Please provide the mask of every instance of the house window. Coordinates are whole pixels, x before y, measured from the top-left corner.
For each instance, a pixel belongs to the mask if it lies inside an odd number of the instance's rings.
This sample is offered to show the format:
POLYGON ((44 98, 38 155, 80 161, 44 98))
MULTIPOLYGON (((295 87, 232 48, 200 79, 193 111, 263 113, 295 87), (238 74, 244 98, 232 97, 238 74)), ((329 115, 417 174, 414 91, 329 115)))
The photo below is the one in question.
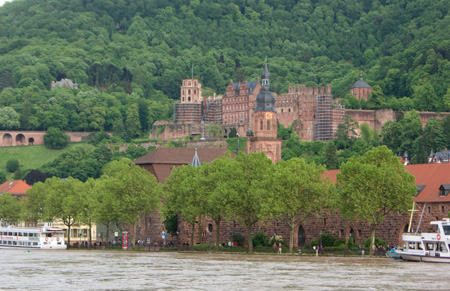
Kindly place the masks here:
POLYGON ((444 213, 445 213, 445 207, 443 206, 441 206, 441 212, 444 213))
POLYGON ((428 206, 427 208, 428 214, 431 214, 431 206, 428 206))
POLYGON ((264 121, 260 120, 260 130, 263 130, 263 122, 264 121))
POLYGON ((270 130, 270 121, 267 121, 267 130, 270 130))

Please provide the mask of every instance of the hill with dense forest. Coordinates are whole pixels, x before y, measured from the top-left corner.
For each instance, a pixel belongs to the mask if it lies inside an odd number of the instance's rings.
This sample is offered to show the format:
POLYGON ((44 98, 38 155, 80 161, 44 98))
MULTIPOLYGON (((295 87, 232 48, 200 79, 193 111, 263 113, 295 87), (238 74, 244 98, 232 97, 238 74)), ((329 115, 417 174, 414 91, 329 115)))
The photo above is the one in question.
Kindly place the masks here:
MULTIPOLYGON (((203 84, 203 95, 223 94, 229 81, 257 80, 266 55, 271 75, 271 89, 278 93, 285 93, 290 85, 305 83, 309 86, 332 84, 332 94, 350 108, 441 111, 450 111, 450 1, 400 0, 268 0, 264 1, 242 0, 223 1, 219 0, 135 0, 15 0, 0 7, 0 129, 43 130, 54 127, 67 131, 110 131, 125 140, 148 136, 149 129, 156 120, 170 120, 173 113, 173 102, 178 100, 181 80, 193 76, 203 84), (373 89, 371 103, 360 102, 347 92, 362 72, 373 89), (51 81, 69 78, 79 84, 79 89, 50 89, 51 81)), ((434 121, 422 130, 418 114, 410 114, 403 122, 400 118, 383 129, 383 141, 398 154, 408 151, 416 162, 425 161, 427 152, 450 146, 450 138, 446 136, 450 120, 434 121), (414 124, 414 129, 409 131, 410 124, 414 124)), ((377 134, 366 131, 365 138, 356 141, 343 134, 334 141, 343 161, 349 157, 381 142, 377 134)), ((317 162, 332 160, 333 147, 329 147, 330 157, 325 157, 325 146, 312 145, 302 148, 295 139, 287 134, 283 158, 322 153, 317 162)))
POLYGON ((130 138, 146 133, 154 120, 171 118, 173 100, 179 99, 179 87, 183 78, 196 77, 203 83, 204 94, 223 93, 229 80, 256 80, 260 74, 265 56, 268 56, 272 90, 278 93, 286 92, 289 85, 303 83, 310 85, 332 84, 333 97, 344 97, 361 72, 372 86, 379 85, 380 103, 352 105, 364 107, 445 111, 450 109, 450 30, 449 1, 403 0, 381 1, 307 0, 228 1, 210 0, 201 1, 172 0, 69 0, 16 0, 0 8, 0 107, 0 128, 16 128, 34 130, 56 126, 64 130, 115 131, 124 135, 125 127, 130 138), (51 81, 68 77, 81 85, 79 90, 49 90, 51 81))

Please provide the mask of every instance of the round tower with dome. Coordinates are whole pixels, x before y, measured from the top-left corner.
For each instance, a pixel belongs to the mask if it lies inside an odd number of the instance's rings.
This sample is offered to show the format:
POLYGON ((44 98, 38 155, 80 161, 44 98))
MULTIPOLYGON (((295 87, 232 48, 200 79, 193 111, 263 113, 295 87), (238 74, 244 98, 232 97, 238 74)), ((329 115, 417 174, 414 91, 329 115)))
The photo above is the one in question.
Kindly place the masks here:
POLYGON ((277 119, 277 112, 275 106, 275 97, 270 91, 270 74, 267 67, 267 57, 266 59, 264 69, 261 75, 261 89, 256 98, 256 108, 254 111, 254 128, 247 131, 247 152, 265 152, 266 156, 271 159, 273 163, 275 163, 281 160, 281 147, 282 139, 277 137, 278 122, 277 119))

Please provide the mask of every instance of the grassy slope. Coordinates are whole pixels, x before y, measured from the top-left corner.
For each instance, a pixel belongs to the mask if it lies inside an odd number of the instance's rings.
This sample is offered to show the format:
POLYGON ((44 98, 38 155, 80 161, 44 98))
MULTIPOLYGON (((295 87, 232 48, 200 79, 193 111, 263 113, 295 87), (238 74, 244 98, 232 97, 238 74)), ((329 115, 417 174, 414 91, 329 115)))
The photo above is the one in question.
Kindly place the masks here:
POLYGON ((0 147, 0 170, 5 172, 8 180, 12 180, 15 173, 8 173, 6 169, 6 164, 8 160, 12 159, 16 159, 19 161, 20 169, 24 172, 33 169, 37 169, 44 164, 53 160, 63 153, 67 151, 78 143, 71 143, 65 148, 61 150, 50 150, 46 148, 42 145, 24 146, 12 147, 0 147))

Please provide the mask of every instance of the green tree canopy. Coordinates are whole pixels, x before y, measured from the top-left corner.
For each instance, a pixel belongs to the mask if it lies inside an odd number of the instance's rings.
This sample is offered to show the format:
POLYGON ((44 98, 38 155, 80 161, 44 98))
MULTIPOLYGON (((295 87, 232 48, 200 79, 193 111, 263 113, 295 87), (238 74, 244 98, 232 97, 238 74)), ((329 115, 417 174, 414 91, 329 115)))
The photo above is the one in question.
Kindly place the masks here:
MULTIPOLYGON (((374 245, 376 228, 383 222, 386 215, 405 212, 411 207, 413 198, 417 191, 414 177, 406 171, 399 158, 394 155, 391 150, 384 146, 380 146, 368 152, 363 156, 351 159, 346 163, 341 166, 341 173, 337 174, 338 202, 340 211, 344 218, 350 220, 358 220, 367 222, 371 227, 371 245, 374 245)), ((373 254, 373 249, 372 247, 369 254, 373 254)))

